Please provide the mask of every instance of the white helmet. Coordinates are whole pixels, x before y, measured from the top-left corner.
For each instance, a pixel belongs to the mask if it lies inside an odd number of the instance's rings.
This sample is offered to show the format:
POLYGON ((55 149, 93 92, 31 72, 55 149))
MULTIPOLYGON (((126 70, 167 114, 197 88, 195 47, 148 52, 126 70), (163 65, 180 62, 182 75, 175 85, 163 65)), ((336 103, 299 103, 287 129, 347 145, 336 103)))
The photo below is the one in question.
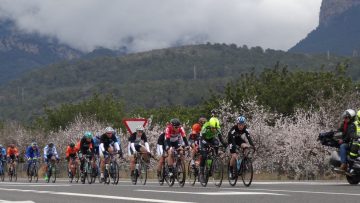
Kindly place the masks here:
POLYGON ((111 133, 109 132, 113 133, 116 131, 111 127, 106 127, 105 132, 107 133, 111 133))
POLYGON ((342 116, 343 118, 347 118, 346 117, 350 119, 354 119, 356 115, 356 112, 352 109, 348 109, 345 111, 344 112, 342 116))
POLYGON ((139 125, 136 129, 136 131, 144 131, 144 127, 141 125, 139 125))

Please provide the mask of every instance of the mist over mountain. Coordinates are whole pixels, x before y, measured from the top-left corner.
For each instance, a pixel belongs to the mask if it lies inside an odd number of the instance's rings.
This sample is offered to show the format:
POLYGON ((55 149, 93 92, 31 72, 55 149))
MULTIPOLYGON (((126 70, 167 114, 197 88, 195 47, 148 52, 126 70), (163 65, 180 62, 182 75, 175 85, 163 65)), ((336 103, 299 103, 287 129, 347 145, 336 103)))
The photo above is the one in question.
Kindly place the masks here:
POLYGON ((306 38, 302 40, 289 50, 290 52, 307 53, 326 53, 350 56, 359 56, 360 48, 360 0, 323 0, 320 13, 319 22, 319 26, 314 30, 308 34, 306 38))
POLYGON ((50 37, 44 36, 34 33, 33 34, 25 33, 15 27, 13 22, 6 20, 0 20, 0 83, 6 82, 35 67, 38 67, 65 60, 70 60, 80 58, 83 54, 83 53, 68 46, 60 43, 55 39, 50 37))

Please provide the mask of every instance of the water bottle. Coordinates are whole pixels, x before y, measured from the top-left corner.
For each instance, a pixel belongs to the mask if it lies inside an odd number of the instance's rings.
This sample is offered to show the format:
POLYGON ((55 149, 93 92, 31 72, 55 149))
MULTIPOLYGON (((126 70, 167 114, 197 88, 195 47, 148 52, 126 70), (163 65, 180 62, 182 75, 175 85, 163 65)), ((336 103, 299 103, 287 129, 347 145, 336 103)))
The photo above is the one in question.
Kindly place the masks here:
POLYGON ((237 169, 240 170, 240 166, 241 166, 242 159, 237 159, 237 169))

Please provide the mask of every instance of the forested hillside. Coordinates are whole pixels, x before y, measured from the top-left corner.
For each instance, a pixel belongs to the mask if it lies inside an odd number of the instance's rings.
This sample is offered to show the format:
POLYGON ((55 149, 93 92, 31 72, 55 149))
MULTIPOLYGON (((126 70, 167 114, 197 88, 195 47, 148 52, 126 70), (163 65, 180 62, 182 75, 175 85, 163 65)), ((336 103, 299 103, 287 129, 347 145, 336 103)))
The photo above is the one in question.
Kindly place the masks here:
POLYGON ((287 70, 319 71, 334 70, 339 62, 344 62, 351 76, 356 80, 359 75, 359 58, 349 58, 333 57, 329 59, 324 55, 313 55, 286 53, 282 51, 264 50, 259 47, 252 48, 221 44, 206 44, 158 50, 117 57, 104 57, 91 60, 84 60, 73 62, 66 62, 48 66, 31 72, 1 88, 0 93, 0 103, 1 119, 13 119, 30 120, 38 115, 42 114, 44 106, 55 107, 62 103, 77 103, 95 94, 103 95, 112 94, 115 98, 124 102, 125 108, 129 110, 139 107, 150 108, 173 105, 194 106, 202 103, 210 97, 210 90, 221 93, 228 82, 238 80, 242 74, 247 73, 259 74, 264 68, 281 67, 287 67, 287 70))

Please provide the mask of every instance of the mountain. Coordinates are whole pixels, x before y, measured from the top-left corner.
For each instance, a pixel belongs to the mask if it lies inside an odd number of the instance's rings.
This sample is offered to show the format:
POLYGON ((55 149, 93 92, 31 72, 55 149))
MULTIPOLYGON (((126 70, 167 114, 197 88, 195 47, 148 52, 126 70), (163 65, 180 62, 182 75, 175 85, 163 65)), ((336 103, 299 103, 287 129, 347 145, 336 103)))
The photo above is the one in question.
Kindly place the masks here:
POLYGON ((33 68, 57 62, 64 60, 68 60, 80 58, 83 54, 79 51, 71 48, 58 42, 57 40, 49 37, 39 35, 35 33, 31 34, 25 33, 15 27, 14 23, 8 20, 0 20, 0 84, 10 80, 23 73, 33 68))
POLYGON ((321 7, 319 21, 319 26, 314 30, 308 34, 306 38, 302 40, 289 50, 289 52, 304 53, 326 53, 349 56, 359 56, 360 52, 360 0, 323 0, 321 7))
MULTIPOLYGON (((217 44, 206 44, 164 49, 113 57, 100 57, 90 60, 78 60, 59 63, 36 69, 0 87, 0 119, 7 119, 30 120, 43 113, 43 106, 54 107, 64 103, 76 103, 90 97, 95 93, 101 95, 110 94, 125 102, 127 110, 140 107, 149 108, 173 105, 194 106, 200 104, 210 96, 209 89, 220 92, 224 91, 224 87, 229 81, 237 80, 244 74, 252 72, 256 74, 260 72, 265 68, 271 68, 275 65, 287 66, 289 70, 320 70, 333 70, 337 63, 347 59, 340 57, 332 57, 329 61, 325 55, 313 55, 288 53, 283 51, 265 50, 259 47, 248 48, 247 46, 239 47, 235 45, 217 44)), ((351 74, 355 77, 359 77, 360 73, 353 68, 360 64, 355 58, 348 61, 351 74)))

